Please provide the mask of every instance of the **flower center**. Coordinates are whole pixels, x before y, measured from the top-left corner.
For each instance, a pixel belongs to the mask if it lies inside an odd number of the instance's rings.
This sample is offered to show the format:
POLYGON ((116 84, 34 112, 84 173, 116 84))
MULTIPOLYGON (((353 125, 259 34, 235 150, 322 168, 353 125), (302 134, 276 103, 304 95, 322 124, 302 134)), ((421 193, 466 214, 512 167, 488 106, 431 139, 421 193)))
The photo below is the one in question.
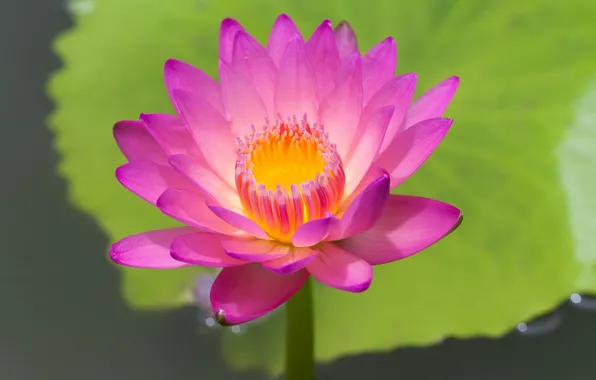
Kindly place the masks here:
POLYGON ((322 126, 315 124, 311 127, 306 118, 301 123, 295 118, 284 120, 278 117, 273 125, 267 122, 262 131, 258 131, 253 127, 252 134, 237 139, 238 145, 235 175, 237 191, 248 216, 276 240, 288 243, 296 230, 303 224, 311 220, 323 217, 328 212, 332 213, 336 212, 344 192, 345 178, 342 162, 335 145, 331 144, 322 126))

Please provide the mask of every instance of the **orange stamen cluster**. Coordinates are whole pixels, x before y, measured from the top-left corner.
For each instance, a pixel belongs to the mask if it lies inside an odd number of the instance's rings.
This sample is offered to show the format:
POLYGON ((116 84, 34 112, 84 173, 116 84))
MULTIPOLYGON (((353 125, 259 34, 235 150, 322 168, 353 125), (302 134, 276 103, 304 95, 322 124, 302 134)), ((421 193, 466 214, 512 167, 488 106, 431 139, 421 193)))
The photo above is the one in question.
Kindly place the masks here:
POLYGON ((323 217, 327 212, 334 213, 337 209, 342 198, 345 184, 345 175, 340 157, 334 144, 330 144, 328 136, 323 127, 316 124, 311 127, 305 117, 300 123, 295 117, 284 121, 279 116, 273 124, 267 123, 260 132, 253 126, 251 135, 238 139, 237 161, 235 171, 236 187, 242 203, 248 215, 273 238, 282 242, 290 242, 293 234, 301 225, 311 220, 323 217))

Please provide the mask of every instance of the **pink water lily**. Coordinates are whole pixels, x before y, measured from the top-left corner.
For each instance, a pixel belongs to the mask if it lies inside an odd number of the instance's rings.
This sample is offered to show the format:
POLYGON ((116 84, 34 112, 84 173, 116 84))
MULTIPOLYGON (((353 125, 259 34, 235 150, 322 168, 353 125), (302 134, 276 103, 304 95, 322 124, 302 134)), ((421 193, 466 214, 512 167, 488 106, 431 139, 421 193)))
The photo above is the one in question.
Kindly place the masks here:
POLYGON ((236 324, 255 319, 277 308, 296 293, 310 275, 323 284, 349 292, 361 292, 370 287, 374 266, 399 260, 419 252, 441 239, 462 221, 459 209, 437 200, 388 193, 416 171, 444 137, 453 121, 441 117, 458 86, 458 77, 447 78, 412 102, 417 76, 412 73, 396 76, 396 43, 388 37, 363 55, 357 50, 356 36, 346 22, 333 29, 330 21, 323 21, 306 42, 290 17, 281 14, 275 22, 265 48, 235 20, 225 19, 221 25, 219 48, 219 83, 197 68, 173 59, 165 64, 165 84, 177 115, 142 114, 139 121, 120 121, 113 127, 116 141, 129 162, 117 169, 116 176, 122 185, 186 227, 152 231, 124 238, 111 247, 110 256, 118 264, 135 267, 168 269, 195 265, 222 268, 211 289, 210 302, 221 324, 236 324))

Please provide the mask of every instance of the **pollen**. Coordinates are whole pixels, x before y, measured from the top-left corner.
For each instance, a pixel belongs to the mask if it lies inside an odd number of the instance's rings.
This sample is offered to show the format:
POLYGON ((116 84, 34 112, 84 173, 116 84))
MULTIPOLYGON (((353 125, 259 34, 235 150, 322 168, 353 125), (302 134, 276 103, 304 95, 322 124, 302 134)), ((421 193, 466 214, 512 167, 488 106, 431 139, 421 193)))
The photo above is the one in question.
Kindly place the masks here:
POLYGON ((238 144, 235 177, 237 190, 247 215, 269 234, 273 238, 281 242, 288 243, 296 230, 304 223, 324 216, 327 212, 334 213, 337 209, 342 198, 345 184, 345 175, 342 162, 334 144, 330 143, 329 138, 323 127, 316 124, 311 126, 306 118, 299 122, 295 117, 284 120, 278 116, 274 123, 267 122, 259 132, 253 125, 251 134, 237 139, 238 144))

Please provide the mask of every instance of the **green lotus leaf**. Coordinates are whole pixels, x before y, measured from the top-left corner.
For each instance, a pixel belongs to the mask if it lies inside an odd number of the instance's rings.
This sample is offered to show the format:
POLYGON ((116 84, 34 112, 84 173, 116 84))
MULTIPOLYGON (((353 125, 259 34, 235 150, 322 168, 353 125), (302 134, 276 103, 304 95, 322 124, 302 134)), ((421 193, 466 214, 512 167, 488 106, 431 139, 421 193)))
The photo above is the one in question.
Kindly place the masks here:
MULTIPOLYGON (((449 135, 422 168, 394 192, 434 197, 462 208, 466 221, 457 231, 423 253, 397 263, 376 267, 373 284, 365 294, 349 294, 321 286, 315 286, 316 357, 325 362, 343 355, 432 344, 446 337, 501 336, 519 322, 550 310, 573 291, 596 292, 596 258, 581 252, 595 252, 593 239, 587 239, 581 221, 596 213, 596 205, 580 201, 589 192, 573 195, 593 167, 596 136, 582 116, 590 111, 588 82, 596 70, 596 51, 593 47, 595 3, 578 0, 563 2, 488 0, 483 2, 435 0, 370 0, 365 2, 264 0, 178 0, 170 3, 157 0, 98 0, 91 9, 76 2, 76 26, 56 40, 56 48, 65 66, 50 82, 50 91, 59 106, 50 121, 56 133, 56 146, 62 155, 60 171, 70 182, 70 196, 75 205, 94 216, 112 241, 132 233, 174 225, 169 219, 119 186, 112 173, 124 160, 111 137, 111 125, 118 119, 135 118, 142 112, 172 112, 162 81, 162 62, 171 57, 186 61, 216 76, 218 26, 222 17, 235 17, 263 43, 278 12, 288 13, 307 36, 322 19, 349 20, 356 32, 363 51, 389 35, 398 41, 399 71, 419 73, 419 93, 454 73, 462 78, 460 88, 446 115, 456 120, 449 135), (584 145, 572 144, 578 138, 584 139, 584 145)), ((278 373, 283 363, 284 329, 283 310, 261 323, 251 324, 243 334, 224 333, 224 354, 237 368, 261 368, 278 373)), ((124 295, 131 305, 139 307, 171 307, 186 301, 189 284, 200 269, 161 271, 122 268, 124 295)))

